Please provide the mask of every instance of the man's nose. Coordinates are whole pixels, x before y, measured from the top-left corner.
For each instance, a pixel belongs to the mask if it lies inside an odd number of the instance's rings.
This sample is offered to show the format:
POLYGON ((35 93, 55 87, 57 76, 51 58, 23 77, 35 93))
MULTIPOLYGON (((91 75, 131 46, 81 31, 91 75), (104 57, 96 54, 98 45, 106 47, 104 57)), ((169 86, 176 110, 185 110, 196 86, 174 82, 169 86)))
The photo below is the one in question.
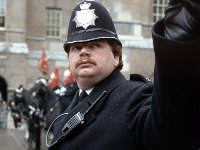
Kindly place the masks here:
POLYGON ((80 56, 90 55, 90 52, 88 48, 87 47, 83 47, 80 52, 80 56))

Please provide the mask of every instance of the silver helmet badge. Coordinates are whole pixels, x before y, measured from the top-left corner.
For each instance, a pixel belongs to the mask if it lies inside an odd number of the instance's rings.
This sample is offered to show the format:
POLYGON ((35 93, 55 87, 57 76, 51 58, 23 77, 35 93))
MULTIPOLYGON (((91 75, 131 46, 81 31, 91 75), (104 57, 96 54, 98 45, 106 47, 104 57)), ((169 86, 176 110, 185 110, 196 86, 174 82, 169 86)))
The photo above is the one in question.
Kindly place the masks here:
POLYGON ((76 11, 76 15, 74 19, 72 20, 75 21, 76 25, 76 27, 84 27, 82 28, 87 29, 87 27, 91 25, 95 25, 95 19, 96 19, 99 17, 94 14, 95 9, 89 9, 89 8, 91 5, 91 3, 87 3, 85 2, 82 4, 80 4, 80 9, 81 9, 80 11, 76 11))

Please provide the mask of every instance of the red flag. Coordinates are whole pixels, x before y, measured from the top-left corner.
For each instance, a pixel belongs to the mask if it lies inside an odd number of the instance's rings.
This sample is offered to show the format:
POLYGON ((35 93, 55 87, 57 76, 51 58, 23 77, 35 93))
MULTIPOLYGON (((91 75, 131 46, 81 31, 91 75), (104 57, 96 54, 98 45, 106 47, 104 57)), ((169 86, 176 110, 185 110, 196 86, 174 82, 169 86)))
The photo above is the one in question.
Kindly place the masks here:
POLYGON ((46 54, 45 50, 42 50, 42 51, 39 63, 39 69, 44 75, 48 75, 49 73, 49 66, 47 60, 46 54))
POLYGON ((69 68, 68 66, 68 70, 67 68, 64 72, 64 85, 68 85, 66 84, 71 83, 75 81, 70 69, 69 68))
POLYGON ((51 74, 49 82, 49 86, 52 90, 53 89, 60 84, 60 82, 59 71, 57 67, 55 67, 54 70, 53 74, 52 72, 51 74))

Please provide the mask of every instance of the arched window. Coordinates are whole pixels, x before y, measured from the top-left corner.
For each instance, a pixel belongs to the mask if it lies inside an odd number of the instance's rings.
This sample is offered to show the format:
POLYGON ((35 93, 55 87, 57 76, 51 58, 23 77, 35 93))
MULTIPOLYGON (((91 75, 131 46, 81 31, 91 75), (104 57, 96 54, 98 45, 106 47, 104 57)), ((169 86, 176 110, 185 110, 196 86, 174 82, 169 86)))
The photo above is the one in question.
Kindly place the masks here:
POLYGON ((155 22, 162 18, 164 16, 164 12, 168 3, 169 0, 153 0, 153 22, 155 22))

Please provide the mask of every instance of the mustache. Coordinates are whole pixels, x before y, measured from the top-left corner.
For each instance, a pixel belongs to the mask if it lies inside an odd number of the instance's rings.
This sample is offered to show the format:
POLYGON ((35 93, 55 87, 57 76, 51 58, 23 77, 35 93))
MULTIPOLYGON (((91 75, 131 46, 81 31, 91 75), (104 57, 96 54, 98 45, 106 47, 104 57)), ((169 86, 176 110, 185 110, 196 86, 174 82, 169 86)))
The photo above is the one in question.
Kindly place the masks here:
POLYGON ((76 69, 79 65, 83 64, 88 63, 92 64, 96 66, 97 64, 97 62, 93 59, 92 59, 89 57, 82 57, 76 62, 75 67, 76 69))

